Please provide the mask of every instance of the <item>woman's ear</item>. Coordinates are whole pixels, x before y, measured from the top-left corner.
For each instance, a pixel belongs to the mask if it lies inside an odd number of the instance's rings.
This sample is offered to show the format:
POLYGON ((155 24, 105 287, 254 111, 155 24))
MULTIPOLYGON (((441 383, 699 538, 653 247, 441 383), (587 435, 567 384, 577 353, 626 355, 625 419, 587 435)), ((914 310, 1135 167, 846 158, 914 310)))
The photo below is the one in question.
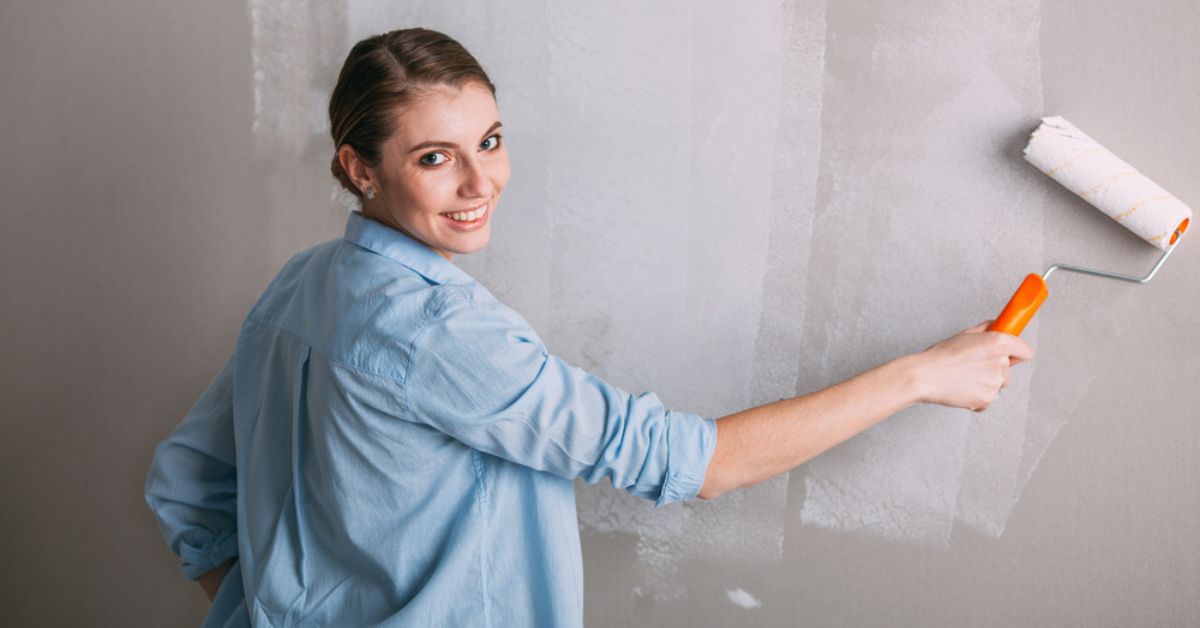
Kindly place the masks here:
POLYGON ((343 144, 338 151, 338 157, 343 169, 352 183, 362 191, 372 187, 376 188, 379 186, 375 183, 372 170, 359 156, 356 150, 348 144, 343 144))

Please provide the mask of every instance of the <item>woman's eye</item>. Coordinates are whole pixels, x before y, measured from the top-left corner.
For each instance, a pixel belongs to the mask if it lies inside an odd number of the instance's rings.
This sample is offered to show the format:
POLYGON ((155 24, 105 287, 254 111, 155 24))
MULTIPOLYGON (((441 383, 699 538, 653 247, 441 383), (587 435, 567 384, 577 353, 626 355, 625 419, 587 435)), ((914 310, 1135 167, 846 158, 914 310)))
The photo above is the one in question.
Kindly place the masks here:
POLYGON ((423 165, 434 166, 440 165, 444 161, 438 161, 430 160, 430 158, 445 157, 442 153, 430 153, 421 157, 420 161, 423 165))
POLYGON ((486 150, 491 150, 497 148, 500 144, 502 140, 502 136, 500 134, 496 134, 491 136, 480 145, 482 147, 486 150), (494 139, 495 141, 490 148, 487 146, 488 142, 494 139))

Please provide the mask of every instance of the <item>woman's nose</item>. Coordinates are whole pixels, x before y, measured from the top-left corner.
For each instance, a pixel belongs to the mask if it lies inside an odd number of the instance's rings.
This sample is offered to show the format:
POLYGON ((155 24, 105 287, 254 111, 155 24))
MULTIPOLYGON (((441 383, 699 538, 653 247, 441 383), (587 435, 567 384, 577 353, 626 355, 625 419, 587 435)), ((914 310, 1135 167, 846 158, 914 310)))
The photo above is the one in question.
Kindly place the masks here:
POLYGON ((466 159, 461 162, 463 166, 462 171, 462 180, 460 186, 460 194, 467 198, 492 197, 492 182, 482 163, 476 159, 466 159))

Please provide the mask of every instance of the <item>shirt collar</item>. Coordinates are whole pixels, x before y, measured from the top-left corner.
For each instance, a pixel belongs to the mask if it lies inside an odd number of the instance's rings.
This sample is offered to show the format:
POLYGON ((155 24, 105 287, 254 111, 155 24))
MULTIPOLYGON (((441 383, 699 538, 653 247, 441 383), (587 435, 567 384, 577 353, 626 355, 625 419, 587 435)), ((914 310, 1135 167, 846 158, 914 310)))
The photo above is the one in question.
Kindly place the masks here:
POLYGON ((465 284, 476 283, 472 277, 423 243, 416 240, 396 229, 370 218, 355 210, 349 212, 345 228, 343 239, 392 259, 409 268, 436 284, 465 284))

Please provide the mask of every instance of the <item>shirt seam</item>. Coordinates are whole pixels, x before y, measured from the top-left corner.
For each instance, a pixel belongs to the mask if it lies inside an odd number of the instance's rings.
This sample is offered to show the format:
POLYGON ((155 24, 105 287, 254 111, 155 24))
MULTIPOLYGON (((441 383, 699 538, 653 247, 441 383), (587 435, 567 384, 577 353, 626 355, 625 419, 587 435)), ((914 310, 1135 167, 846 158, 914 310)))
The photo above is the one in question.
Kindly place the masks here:
MULTIPOLYGON (((473 291, 456 291, 450 298, 456 298, 457 302, 442 303, 416 334, 410 347, 409 354, 413 364, 417 361, 418 343, 432 325, 446 310, 459 304, 472 305, 498 309, 508 307, 497 301, 479 301, 473 291)), ((673 472, 669 460, 662 482, 648 482, 636 481, 622 488, 627 491, 636 490, 658 489, 661 495, 671 481, 673 472)), ((563 456, 586 470, 594 469, 599 462, 595 460, 582 459, 573 454, 568 446, 558 439, 548 439, 563 456)), ((537 434, 527 412, 519 412, 505 418, 514 421, 528 434, 537 434)), ((539 345, 542 356, 542 362, 534 379, 540 379, 544 371, 550 364, 551 358, 562 359, 549 353, 543 345, 539 345)), ((409 370, 405 372, 402 394, 402 402, 408 414, 413 415, 408 386, 409 370)), ((565 477, 547 469, 524 464, 528 468, 541 472, 546 472, 557 477, 565 477)), ((565 479, 572 480, 580 476, 581 472, 575 472, 565 479)), ((664 418, 669 421, 671 410, 664 412, 664 418)), ((626 398, 626 410, 630 400, 626 398)), ((627 392, 631 398, 635 396, 627 392)))
POLYGON ((490 614, 487 549, 488 545, 488 519, 486 511, 487 489, 484 464, 481 452, 472 449, 477 490, 476 495, 481 524, 480 555, 480 576, 481 602, 483 607, 484 627, 488 628, 492 626, 490 614))
POLYGON ((351 364, 332 355, 328 352, 317 346, 310 339, 291 329, 256 317, 249 314, 246 319, 269 328, 286 333, 307 344, 311 349, 331 362, 361 373, 385 379, 401 384, 405 378, 374 371, 357 365, 351 364))
MULTIPOLYGON (((434 315, 430 317, 415 336, 409 350, 409 354, 414 364, 417 358, 416 352, 418 342, 428 329, 432 327, 431 323, 442 314, 444 310, 458 304, 442 304, 434 315)), ((578 458, 570 452, 570 448, 563 443, 555 439, 549 440, 569 459, 583 467, 591 467, 595 465, 595 461, 589 461, 578 458)), ((456 292, 466 304, 471 304, 495 308, 505 307, 501 303, 489 301, 478 301, 473 292, 456 292)), ((529 414, 525 412, 520 412, 509 418, 518 422, 527 433, 536 434, 536 431, 531 423, 529 414)), ((412 414, 413 410, 409 404, 408 375, 410 371, 406 371, 402 391, 402 401, 406 411, 412 414)), ((544 346, 540 346, 543 360, 538 372, 535 376, 535 380, 540 378, 544 370, 549 364, 550 354, 546 351, 544 346)), ((534 468, 539 471, 546 470, 534 468)), ((579 475, 575 474, 571 479, 579 475)))
MULTIPOLYGON (((411 365, 416 363, 418 346, 419 341, 432 326, 433 321, 449 306, 444 303, 439 305, 434 313, 428 316, 410 342, 408 352, 411 365)), ((402 394, 401 404, 410 416, 414 412, 409 402, 408 377, 412 369, 408 367, 399 382, 401 386, 402 394)), ((468 299, 473 302, 473 294, 455 290, 451 296, 457 295, 464 299, 468 299)))
MULTIPOLYGON (((261 324, 265 327, 279 331, 290 335, 304 343, 310 350, 327 359, 333 364, 344 367, 349 370, 386 380, 400 386, 401 396, 400 400, 402 419, 412 414, 407 398, 407 392, 404 379, 402 378, 376 372, 347 363, 332 356, 318 348, 306 338, 290 329, 248 316, 248 319, 261 324)), ((364 423, 359 426, 364 430, 381 438, 396 442, 396 437, 390 434, 372 428, 364 423)))

